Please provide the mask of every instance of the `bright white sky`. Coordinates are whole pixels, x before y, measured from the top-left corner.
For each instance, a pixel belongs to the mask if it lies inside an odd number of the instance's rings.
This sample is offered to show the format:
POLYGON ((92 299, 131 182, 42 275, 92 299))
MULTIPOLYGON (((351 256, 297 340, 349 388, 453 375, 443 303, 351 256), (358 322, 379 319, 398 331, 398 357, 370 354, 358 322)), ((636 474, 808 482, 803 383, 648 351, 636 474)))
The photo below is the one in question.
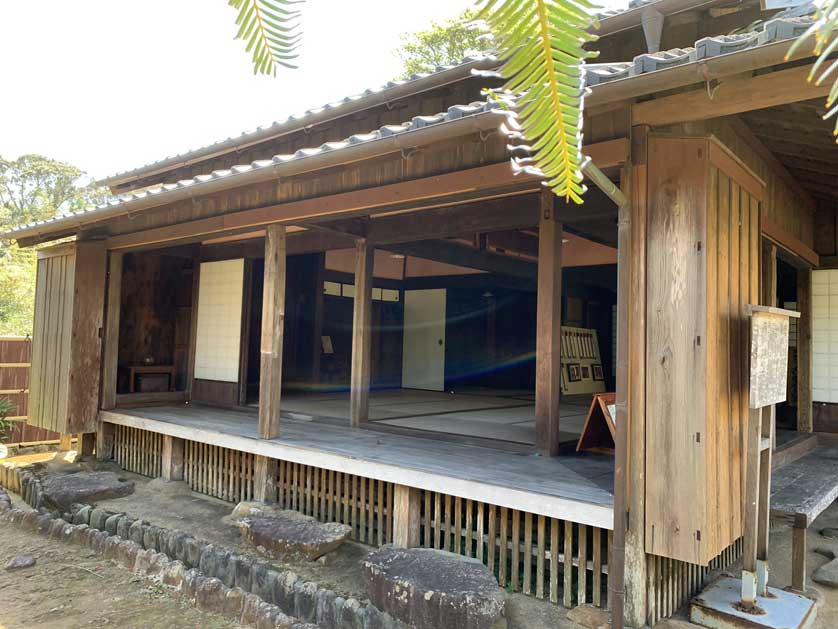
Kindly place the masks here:
MULTIPOLYGON (((95 177, 102 177, 219 140, 383 83, 400 73, 400 64, 392 51, 399 45, 401 33, 424 29, 432 20, 443 21, 474 5, 474 0, 309 0, 304 4, 303 41, 298 70, 278 72, 277 78, 254 75, 242 41, 234 41, 236 12, 223 0, 75 0, 42 0, 38 2, 3 2, 0 6, 0 155, 10 159, 24 153, 38 153, 76 165, 95 177)), ((608 6, 623 6, 627 0, 607 0, 608 6)))

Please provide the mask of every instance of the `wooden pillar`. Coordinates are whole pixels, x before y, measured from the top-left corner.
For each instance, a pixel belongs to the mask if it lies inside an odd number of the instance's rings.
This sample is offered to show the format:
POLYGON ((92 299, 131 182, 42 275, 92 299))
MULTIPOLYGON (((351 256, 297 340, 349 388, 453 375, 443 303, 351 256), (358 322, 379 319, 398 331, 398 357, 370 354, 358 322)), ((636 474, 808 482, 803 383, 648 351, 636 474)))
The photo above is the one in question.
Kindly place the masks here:
POLYGON ((792 551, 792 573, 791 586, 792 590, 802 593, 806 588, 806 557, 807 549, 806 534, 807 528, 795 526, 792 530, 793 534, 792 551))
POLYGON ((277 460, 256 454, 254 462, 254 500, 267 503, 275 502, 277 498, 277 460))
POLYGON ((194 377, 197 340, 198 306, 200 283, 200 270, 201 266, 199 254, 196 254, 193 258, 191 301, 189 344, 187 359, 185 390, 185 396, 188 401, 192 401, 192 394, 194 377))
POLYGON ((282 373, 282 357, 285 311, 286 257, 287 250, 285 226, 273 224, 267 227, 266 234, 261 342, 260 383, 258 425, 260 439, 272 439, 279 436, 280 428, 280 408, 282 373))
POLYGON ((72 446, 72 441, 73 435, 64 433, 60 435, 58 450, 60 452, 66 452, 71 450, 72 446))
MULTIPOLYGON (((778 307, 777 284, 777 246, 771 242, 763 239, 760 266, 760 289, 762 305, 778 307)), ((771 405, 768 416, 764 416, 763 435, 770 437, 772 449, 776 444, 776 406, 771 405)))
POLYGON ((113 459, 113 453, 115 430, 114 424, 104 422, 100 422, 96 435, 96 456, 99 461, 106 461, 113 459))
POLYGON ((759 445, 761 440, 763 409, 750 409, 746 430, 745 447, 745 495, 743 512, 742 599, 743 603, 750 604, 755 602, 757 594, 757 570, 760 497, 760 476, 761 454, 759 445))
POLYGON ((106 303, 103 357, 102 362, 102 387, 101 408, 107 410, 115 408, 117 388, 119 337, 123 259, 122 252, 110 252, 109 257, 109 263, 107 279, 107 299, 106 303))
POLYGON ((550 189, 543 188, 540 196, 538 263, 535 379, 536 425, 536 448, 545 456, 558 456, 560 441, 561 336, 562 225, 557 219, 554 205, 556 197, 550 189))
POLYGON ((358 239, 356 246, 356 257, 351 369, 350 384, 351 393, 350 406, 350 419, 352 427, 358 427, 369 420, 369 393, 371 377, 371 344, 372 328, 371 321, 374 250, 365 239, 358 239))
POLYGON ((312 328, 313 332, 312 345, 312 361, 311 380, 314 385, 321 381, 322 334, 323 328, 324 290, 325 252, 317 255, 317 267, 314 280, 314 295, 312 328))
POLYGON ((811 293, 812 269, 798 269, 797 276, 797 310, 802 314, 797 321, 797 430, 803 432, 813 432, 812 381, 812 316, 811 293))
POLYGON ((182 481, 184 478, 184 462, 185 440, 164 434, 163 438, 162 459, 162 470, 161 475, 164 480, 169 481, 182 481))
POLYGON ((77 434, 77 445, 76 447, 78 456, 89 456, 94 454, 97 433, 90 432, 92 433, 81 433, 77 434))
POLYGON ((625 624, 631 627, 645 626, 647 619, 647 558, 645 550, 645 524, 646 384, 646 251, 648 172, 648 126, 632 128, 631 164, 622 171, 621 188, 631 200, 631 208, 618 216, 618 234, 623 234, 618 243, 618 310, 617 315, 618 371, 621 367, 626 371, 622 375, 624 386, 617 385, 617 421, 626 421, 627 429, 625 483, 621 489, 625 492, 626 526, 624 545, 624 612, 625 624))
POLYGON ((402 485, 396 484, 394 488, 393 535, 393 545, 398 548, 413 548, 420 546, 421 507, 420 490, 402 485))

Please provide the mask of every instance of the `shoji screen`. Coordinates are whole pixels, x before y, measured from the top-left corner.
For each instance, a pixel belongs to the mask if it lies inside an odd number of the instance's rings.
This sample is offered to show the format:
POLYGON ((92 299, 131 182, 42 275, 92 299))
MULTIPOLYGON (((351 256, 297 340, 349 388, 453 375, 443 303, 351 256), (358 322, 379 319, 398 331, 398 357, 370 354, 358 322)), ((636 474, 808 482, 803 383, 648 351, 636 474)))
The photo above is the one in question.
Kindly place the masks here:
POLYGON ((197 333, 194 377, 198 379, 225 382, 238 382, 241 333, 244 268, 244 259, 202 263, 200 271, 197 319, 197 333))

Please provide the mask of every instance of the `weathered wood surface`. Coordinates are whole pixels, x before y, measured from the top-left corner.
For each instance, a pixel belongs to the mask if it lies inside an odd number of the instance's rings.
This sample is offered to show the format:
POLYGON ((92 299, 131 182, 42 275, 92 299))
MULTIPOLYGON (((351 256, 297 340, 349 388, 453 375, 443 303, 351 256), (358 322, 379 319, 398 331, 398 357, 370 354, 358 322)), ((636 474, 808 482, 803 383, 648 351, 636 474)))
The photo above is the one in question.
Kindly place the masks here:
POLYGON ((369 396, 371 380, 372 316, 372 293, 374 250, 365 239, 360 239, 356 246, 355 288, 353 311, 350 387, 350 424, 357 427, 369 420, 369 396))
POLYGON ((775 470, 772 476, 771 507, 771 517, 801 526, 809 526, 817 516, 838 498, 838 449, 820 446, 798 459, 775 470))
POLYGON ((754 409, 786 401, 787 391, 788 350, 789 318, 782 315, 760 312, 755 312, 751 318, 750 379, 750 407, 754 409))
POLYGON ((646 549, 648 553, 703 565, 741 536, 742 433, 748 414, 748 320, 744 315, 744 306, 759 299, 759 201, 737 179, 743 168, 730 166, 730 173, 720 169, 726 162, 709 158, 710 139, 653 137, 650 141, 647 300, 646 449, 650 454, 646 460, 646 549))
POLYGON ((114 408, 116 404, 118 368, 120 317, 122 298, 123 253, 112 251, 109 255, 107 277, 107 289, 103 356, 102 363, 102 388, 101 407, 107 409, 114 408))
POLYGON ((286 281, 286 231, 284 226, 272 225, 267 228, 267 236, 265 242, 265 256, 260 354, 259 437, 268 439, 278 437, 280 430, 280 408, 282 381, 282 366, 285 317, 286 281))
POLYGON ((556 200, 552 191, 545 189, 541 194, 538 251, 538 277, 535 372, 536 436, 536 447, 544 456, 555 456, 559 453, 560 437, 561 353, 562 251, 562 225, 557 219, 555 210, 556 200))
POLYGON ((192 405, 187 407, 152 407, 118 411, 103 411, 99 414, 103 421, 150 430, 186 439, 349 473, 433 491, 445 490, 447 494, 610 529, 613 524, 613 461, 610 456, 586 454, 549 458, 526 456, 494 449, 366 430, 300 420, 283 415, 283 436, 272 440, 258 439, 257 416, 254 411, 237 411, 192 405))

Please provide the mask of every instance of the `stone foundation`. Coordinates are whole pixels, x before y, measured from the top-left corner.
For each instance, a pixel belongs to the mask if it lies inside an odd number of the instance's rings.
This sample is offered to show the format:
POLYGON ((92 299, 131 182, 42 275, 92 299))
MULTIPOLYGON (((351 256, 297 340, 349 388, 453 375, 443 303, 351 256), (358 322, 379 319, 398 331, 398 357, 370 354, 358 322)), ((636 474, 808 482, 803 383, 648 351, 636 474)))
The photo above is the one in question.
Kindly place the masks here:
MULTIPOLYGON (((74 505, 68 513, 28 511, 12 508, 8 494, 0 487, 0 522, 8 522, 65 542, 84 545, 146 578, 170 588, 174 595, 202 609, 222 614, 245 625, 301 629, 315 626, 324 629, 403 629, 405 625, 371 604, 364 604, 353 598, 346 599, 314 582, 304 581, 291 571, 280 571, 271 563, 239 555, 219 546, 193 537, 185 532, 158 527, 126 515, 87 505, 74 505)), ((36 476, 24 470, 13 470, 25 502, 36 509, 43 504, 41 483, 36 476)))

